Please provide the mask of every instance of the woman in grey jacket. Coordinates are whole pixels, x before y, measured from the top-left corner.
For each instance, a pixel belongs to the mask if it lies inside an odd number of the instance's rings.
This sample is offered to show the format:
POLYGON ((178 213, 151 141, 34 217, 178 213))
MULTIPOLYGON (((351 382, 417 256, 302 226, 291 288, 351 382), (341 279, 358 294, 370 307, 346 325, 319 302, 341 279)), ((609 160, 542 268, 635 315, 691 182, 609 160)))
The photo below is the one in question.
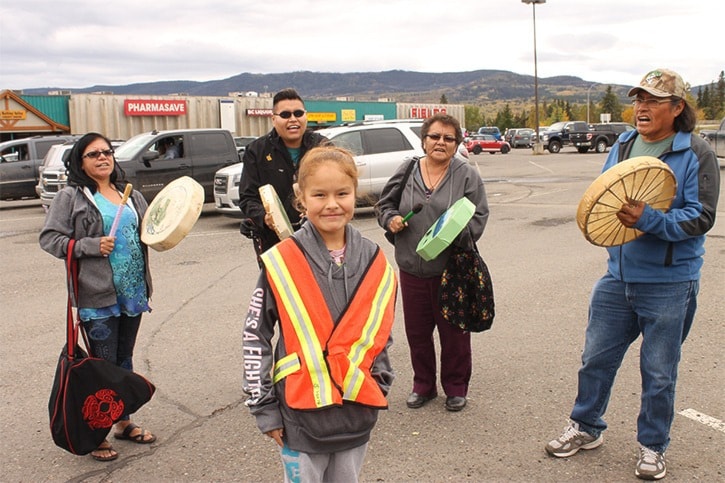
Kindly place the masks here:
MULTIPOLYGON (((151 280, 148 264, 148 249, 140 240, 140 225, 148 204, 139 192, 133 191, 122 212, 115 236, 108 236, 122 198, 124 186, 122 170, 115 162, 110 141, 99 133, 88 133, 79 139, 71 151, 66 164, 68 171, 68 186, 59 192, 52 202, 39 239, 41 248, 60 259, 66 258, 70 239, 76 240, 72 255, 79 263, 77 308, 94 356, 101 357, 132 371, 132 356, 142 313, 150 310, 151 280)), ((123 419, 117 423, 115 438, 148 445, 156 440, 155 436, 132 423, 128 415, 124 415, 123 419)), ((90 454, 98 461, 113 461, 119 455, 107 440, 90 454)))
POLYGON ((483 181, 475 168, 466 161, 455 157, 456 149, 462 140, 460 124, 454 117, 444 114, 438 114, 425 120, 421 130, 424 157, 403 163, 387 184, 376 207, 379 225, 395 235, 395 256, 400 272, 400 280, 406 331, 414 374, 413 389, 407 401, 408 408, 418 408, 437 396, 436 359, 433 332, 437 328, 441 346, 441 385, 447 396, 445 406, 449 411, 459 411, 465 407, 472 367, 470 333, 462 330, 445 321, 438 305, 438 290, 442 273, 450 253, 450 246, 432 261, 426 261, 417 254, 416 249, 418 243, 432 224, 454 203, 463 197, 468 198, 476 207, 473 218, 454 242, 458 246, 469 247, 482 236, 489 213, 483 181), (417 204, 422 204, 423 209, 406 222, 402 220, 417 204), (416 163, 406 180, 405 174, 410 162, 416 163))

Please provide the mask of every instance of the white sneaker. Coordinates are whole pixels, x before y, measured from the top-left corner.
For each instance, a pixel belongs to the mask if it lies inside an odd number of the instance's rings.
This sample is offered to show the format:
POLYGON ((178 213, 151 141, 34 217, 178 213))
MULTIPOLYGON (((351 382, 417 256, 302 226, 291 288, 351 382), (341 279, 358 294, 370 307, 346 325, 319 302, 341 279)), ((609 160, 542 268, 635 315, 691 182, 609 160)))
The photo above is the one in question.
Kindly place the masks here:
POLYGON ((660 453, 650 449, 644 446, 640 445, 640 456, 635 469, 635 474, 638 478, 646 480, 658 480, 665 477, 666 473, 666 469, 665 456, 664 452, 660 453))
POLYGON ((589 434, 580 430, 579 424, 575 422, 571 422, 569 426, 564 430, 563 434, 556 439, 549 442, 545 447, 548 454, 557 457, 568 457, 575 454, 581 449, 589 450, 600 446, 603 442, 603 436, 600 434, 597 438, 589 434))

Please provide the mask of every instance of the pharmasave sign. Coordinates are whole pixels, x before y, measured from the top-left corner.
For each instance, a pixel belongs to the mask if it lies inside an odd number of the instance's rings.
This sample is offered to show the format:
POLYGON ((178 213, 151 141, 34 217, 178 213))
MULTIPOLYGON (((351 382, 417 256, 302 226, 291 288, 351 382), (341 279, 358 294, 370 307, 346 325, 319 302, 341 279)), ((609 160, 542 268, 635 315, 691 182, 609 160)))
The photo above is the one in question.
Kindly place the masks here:
POLYGON ((124 111, 126 116, 175 116, 186 115, 187 111, 187 107, 186 100, 170 100, 156 99, 152 100, 136 99, 126 99, 124 102, 124 111))

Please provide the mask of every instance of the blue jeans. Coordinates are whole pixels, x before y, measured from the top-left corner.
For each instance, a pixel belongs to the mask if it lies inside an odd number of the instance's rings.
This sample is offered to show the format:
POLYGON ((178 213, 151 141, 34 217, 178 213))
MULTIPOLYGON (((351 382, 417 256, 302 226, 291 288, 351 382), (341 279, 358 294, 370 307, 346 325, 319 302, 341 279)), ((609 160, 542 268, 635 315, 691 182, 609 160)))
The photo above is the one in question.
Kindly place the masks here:
POLYGON ((607 274, 595 285, 591 298, 585 345, 578 377, 578 393, 571 415, 572 420, 579 423, 582 430, 597 436, 608 427, 602 418, 607 408, 615 375, 629 346, 642 334, 640 353, 640 370, 642 382, 641 405, 638 421, 638 443, 662 453, 670 442, 669 434, 674 415, 674 399, 678 365, 681 354, 681 347, 690 330, 696 309, 699 280, 673 283, 624 283, 607 274))
MULTIPOLYGON (((88 338, 92 355, 109 361, 132 372, 133 368, 132 356, 141 319, 141 315, 133 316, 122 314, 119 316, 83 321, 83 325, 88 338)), ((124 415, 122 420, 129 420, 129 415, 124 415)))

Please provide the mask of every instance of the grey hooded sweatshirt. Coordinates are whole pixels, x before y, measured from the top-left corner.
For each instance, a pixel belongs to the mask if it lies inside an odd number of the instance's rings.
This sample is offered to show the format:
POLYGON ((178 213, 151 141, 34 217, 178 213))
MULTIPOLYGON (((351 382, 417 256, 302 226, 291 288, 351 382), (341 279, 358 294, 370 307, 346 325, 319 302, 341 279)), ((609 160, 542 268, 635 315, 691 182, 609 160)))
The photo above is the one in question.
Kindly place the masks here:
MULTIPOLYGON (((252 296, 243 331, 243 354, 244 364, 243 391, 251 396, 245 403, 256 418, 257 425, 262 433, 282 428, 284 442, 290 449, 307 453, 330 453, 354 448, 366 443, 377 420, 378 410, 345 401, 344 405, 311 410, 297 410, 289 408, 285 402, 285 379, 273 384, 272 373, 274 362, 287 355, 281 332, 273 353, 272 340, 279 322, 279 313, 264 267, 252 296)), ((366 268, 379 248, 376 244, 365 238, 351 225, 346 226, 346 251, 344 263, 341 267, 334 263, 321 237, 312 223, 307 222, 293 236, 301 246, 329 308, 332 319, 337 323, 362 279, 366 268)), ((384 394, 387 394, 394 378, 387 351, 392 342, 390 337, 386 348, 375 359, 371 372, 384 394)))
MULTIPOLYGON (((102 215, 96 205, 92 194, 88 188, 76 186, 67 186, 57 193, 50 206, 44 226, 39 236, 39 242, 42 249, 54 256, 62 259, 66 258, 68 245, 71 238, 76 240, 73 257, 78 259, 79 273, 78 307, 97 308, 110 306, 117 302, 117 296, 113 278, 113 273, 109 259, 100 253, 100 238, 104 236, 102 215)), ((141 222, 148 206, 140 192, 133 190, 127 204, 136 213, 139 235, 141 228, 141 222)), ((142 243, 144 258, 146 286, 148 298, 152 296, 152 284, 148 256, 148 247, 142 243)))
POLYGON ((398 170, 387 183, 375 208, 379 225, 386 230, 392 218, 398 215, 405 216, 418 202, 423 204, 422 210, 410 219, 407 227, 395 235, 395 259, 400 270, 420 278, 439 277, 442 273, 451 251, 451 247, 446 248, 439 256, 430 261, 426 261, 416 253, 416 246, 434 222, 454 203, 463 197, 468 198, 476 207, 473 217, 459 236, 454 240, 453 244, 467 249, 482 236, 489 214, 487 199, 483 181, 476 168, 464 160, 454 157, 443 179, 430 197, 426 198, 425 189, 420 172, 420 161, 416 158, 402 163, 398 170), (397 196, 407 166, 409 162, 417 163, 402 190, 402 196, 397 196))

